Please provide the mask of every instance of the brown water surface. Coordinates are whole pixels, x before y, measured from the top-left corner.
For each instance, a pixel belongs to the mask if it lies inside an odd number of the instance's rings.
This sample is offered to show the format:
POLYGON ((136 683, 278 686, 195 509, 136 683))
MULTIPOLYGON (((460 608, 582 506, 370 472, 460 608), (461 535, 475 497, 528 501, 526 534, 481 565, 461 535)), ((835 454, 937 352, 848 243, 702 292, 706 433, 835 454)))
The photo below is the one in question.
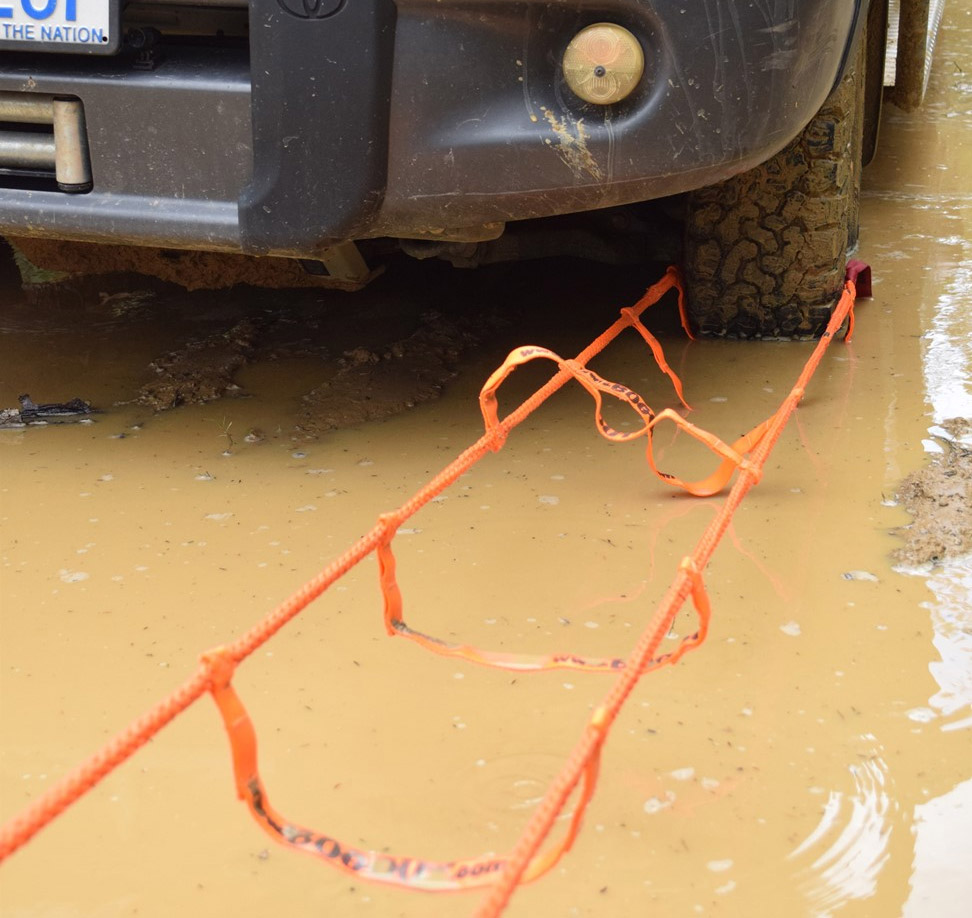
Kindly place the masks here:
MULTIPOLYGON (((879 158, 866 175, 861 256, 874 266, 874 298, 860 306, 854 343, 835 344, 706 575, 715 613, 708 643, 674 668, 646 675, 611 732, 597 792, 576 847, 549 876, 517 893, 508 913, 517 916, 724 915, 956 916, 966 914, 972 771, 972 564, 959 557, 926 572, 895 572, 889 559, 906 516, 893 502, 896 485, 940 446, 936 424, 972 413, 972 181, 972 15, 955 2, 947 11, 927 105, 915 116, 888 111, 879 158)), ((80 396, 105 409, 94 424, 0 431, 2 608, 0 817, 8 818, 194 670, 198 652, 236 636, 335 556, 479 435, 477 388, 512 345, 535 342, 576 353, 655 277, 653 270, 601 284, 607 269, 564 263, 461 275, 444 294, 485 310, 494 292, 518 300, 503 327, 472 351, 442 398, 390 419, 305 440, 293 434, 300 396, 318 384, 319 359, 296 356, 251 364, 237 379, 249 396, 158 414, 128 402, 146 378, 146 363, 208 320, 155 303, 127 311, 6 305, 0 313, 0 408, 25 390, 44 402, 80 396)), ((289 817, 358 846, 441 859, 507 851, 610 685, 610 677, 561 672, 519 676, 432 656, 382 632, 374 559, 369 558, 240 668, 235 682, 258 727, 264 779, 276 807, 289 817)), ((435 635, 508 650, 625 654, 719 502, 684 500, 646 473, 641 445, 611 446, 594 434, 586 395, 566 389, 523 424, 506 444, 408 522, 396 543, 408 622, 435 635)), ((272 844, 234 798, 227 746, 213 705, 204 698, 3 866, 3 916, 464 916, 473 910, 479 893, 440 897, 369 886, 272 844)), ((699 341, 665 340, 699 424, 730 440, 772 412, 795 379, 809 345, 699 341)), ((635 335, 620 338, 594 365, 664 407, 675 403, 635 335)), ((662 465, 690 478, 709 462, 687 439, 664 431, 657 438, 662 465)), ((536 376, 521 370, 511 388, 522 392, 536 376)), ((354 312, 354 298, 336 297, 332 308, 354 312)))

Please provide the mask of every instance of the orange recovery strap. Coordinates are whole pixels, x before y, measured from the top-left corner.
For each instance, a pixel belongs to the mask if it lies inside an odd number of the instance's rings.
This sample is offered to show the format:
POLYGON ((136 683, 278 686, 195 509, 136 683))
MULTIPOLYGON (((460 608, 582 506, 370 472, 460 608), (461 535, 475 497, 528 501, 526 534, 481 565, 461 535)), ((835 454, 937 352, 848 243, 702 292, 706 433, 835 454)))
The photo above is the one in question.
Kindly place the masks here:
POLYGON ((679 379, 666 364, 660 347, 637 317, 673 287, 678 291, 680 313, 685 324, 684 300, 677 271, 672 269, 574 360, 565 360, 544 347, 517 348, 487 382, 479 396, 486 432, 395 511, 381 516, 374 527, 234 641, 204 654, 197 671, 0 827, 0 860, 8 857, 131 756, 204 694, 212 694, 230 741, 236 791, 260 826, 281 845, 307 853, 359 879, 431 892, 486 888, 475 918, 496 918, 519 886, 548 872, 574 843, 597 780, 602 749, 612 724, 644 672, 675 662, 705 641, 711 613, 702 574, 743 498, 756 483, 772 449, 830 343, 847 320, 847 341, 854 331, 854 297, 870 295, 870 272, 861 262, 849 262, 844 292, 824 333, 780 409, 731 445, 693 425, 670 408, 656 414, 636 392, 590 371, 586 365, 626 328, 634 328, 647 342, 686 408, 679 379), (270 804, 258 771, 256 731, 231 681, 236 667, 374 550, 377 555, 386 634, 407 638, 436 654, 505 669, 531 671, 560 668, 613 673, 612 687, 584 727, 584 731, 508 855, 437 861, 362 849, 286 820, 270 804), (724 488, 737 470, 736 480, 691 554, 685 558, 627 657, 591 658, 569 653, 538 655, 503 653, 440 640, 409 627, 403 618, 403 597, 396 578, 396 560, 390 544, 402 524, 485 455, 500 448, 511 430, 571 379, 579 383, 594 399, 596 429, 610 442, 624 442, 645 436, 648 466, 663 480, 698 496, 708 496, 724 488), (720 461, 716 470, 702 481, 686 482, 656 468, 651 444, 653 429, 666 419, 713 451, 720 461), (556 363, 557 373, 506 417, 499 419, 497 391, 514 368, 539 357, 556 363), (686 600, 691 598, 698 621, 697 629, 667 654, 658 651, 686 600), (601 415, 604 394, 620 400, 638 415, 639 423, 631 432, 614 430, 601 415), (571 798, 576 800, 563 837, 544 851, 540 851, 571 798))
MULTIPOLYGON (((232 685, 236 662, 230 648, 216 648, 203 655, 201 663, 210 674, 209 689, 220 713, 230 743, 237 796, 246 804, 256 822, 276 841, 284 846, 313 856, 338 869, 363 880, 430 892, 458 891, 490 885, 508 865, 509 857, 489 854, 460 860, 437 861, 358 848, 328 835, 290 822, 271 806, 258 771, 256 732, 248 713, 232 685)), ((594 793, 600 765, 600 751, 614 716, 603 706, 596 709, 587 727, 592 739, 592 751, 585 763, 579 779, 579 796, 564 836, 546 851, 535 855, 523 873, 522 882, 531 882, 548 872, 572 846, 580 830, 584 813, 594 793)), ((691 595, 699 620, 698 631, 683 639, 673 652, 655 658, 642 672, 677 660, 703 642, 707 634, 711 611, 701 577, 690 558, 686 558, 680 568, 691 577, 691 595)))
MULTIPOLYGON (((334 867, 363 880, 430 892, 458 891, 489 885, 506 866, 508 858, 494 855, 447 861, 437 861, 362 849, 321 833, 290 822, 271 806, 258 772, 256 733, 248 713, 231 683, 233 665, 231 657, 221 648, 204 655, 204 664, 220 674, 212 683, 210 689, 220 713, 230 742, 237 796, 245 802, 256 822, 276 841, 284 846, 313 856, 334 867)), ((524 874, 524 882, 537 879, 552 868, 572 845, 580 829, 584 811, 593 794, 599 767, 599 755, 588 762, 581 779, 580 796, 564 837, 548 851, 535 857, 524 874)), ((595 722, 591 729, 600 729, 595 722)))
MULTIPOLYGON (((445 641, 410 628, 403 619, 403 598, 396 579, 396 562, 391 545, 396 528, 393 514, 385 514, 379 520, 387 526, 385 538, 377 545, 380 584, 384 602, 384 620, 386 635, 404 637, 441 656, 462 658, 469 662, 500 669, 519 671, 533 671, 557 669, 568 669, 592 672, 616 672, 627 666, 623 657, 600 658, 588 657, 578 653, 556 652, 540 655, 496 651, 445 641)), ((696 631, 682 638, 674 650, 654 657, 641 667, 642 674, 676 662, 690 649, 702 641, 707 633, 709 617, 709 604, 700 580, 695 596, 695 609, 699 620, 696 631)))

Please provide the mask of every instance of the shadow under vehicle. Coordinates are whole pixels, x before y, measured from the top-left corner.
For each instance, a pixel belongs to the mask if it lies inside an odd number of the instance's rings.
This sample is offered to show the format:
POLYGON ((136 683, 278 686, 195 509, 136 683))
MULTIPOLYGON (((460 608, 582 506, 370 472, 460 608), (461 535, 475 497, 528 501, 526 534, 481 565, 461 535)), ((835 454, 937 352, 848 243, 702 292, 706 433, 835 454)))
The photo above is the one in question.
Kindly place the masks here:
POLYGON ((609 261, 648 258, 650 218, 659 210, 683 227, 675 256, 684 267, 691 319, 703 334, 806 337, 820 331, 840 290, 846 256, 856 245, 860 170, 874 152, 885 83, 904 108, 920 103, 943 0, 798 0, 787 3, 653 0, 444 0, 0 0, 0 230, 27 263, 68 271, 137 270, 191 286, 315 283, 352 289, 366 284, 390 253, 442 258, 461 266, 565 252, 609 261))

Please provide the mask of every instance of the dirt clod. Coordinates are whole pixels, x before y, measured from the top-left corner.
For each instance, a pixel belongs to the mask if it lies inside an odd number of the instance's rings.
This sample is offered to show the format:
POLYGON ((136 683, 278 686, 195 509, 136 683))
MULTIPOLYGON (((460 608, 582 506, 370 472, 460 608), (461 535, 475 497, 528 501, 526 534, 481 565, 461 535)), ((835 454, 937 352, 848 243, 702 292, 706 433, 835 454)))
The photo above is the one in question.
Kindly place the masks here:
POLYGON ((972 513, 968 510, 972 503, 972 449, 962 444, 972 433, 972 420, 954 417, 941 425, 947 435, 938 438, 944 449, 922 469, 907 476, 898 490, 897 498, 913 517, 913 522, 897 532, 906 539, 906 544, 895 552, 895 561, 909 565, 924 565, 936 563, 972 552, 972 513))
POLYGON ((233 381, 234 374, 244 365, 254 348, 259 329, 257 323, 248 318, 239 322, 227 331, 192 340, 183 347, 153 361, 150 366, 158 377, 142 387, 137 398, 137 402, 160 412, 184 404, 201 404, 236 392, 240 389, 233 381))

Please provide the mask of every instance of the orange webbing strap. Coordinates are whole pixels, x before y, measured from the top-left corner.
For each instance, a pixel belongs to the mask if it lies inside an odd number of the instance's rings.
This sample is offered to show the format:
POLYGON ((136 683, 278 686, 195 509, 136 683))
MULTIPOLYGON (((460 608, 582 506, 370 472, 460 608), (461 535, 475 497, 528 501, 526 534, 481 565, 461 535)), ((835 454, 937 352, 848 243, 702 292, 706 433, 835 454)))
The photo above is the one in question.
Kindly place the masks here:
MULTIPOLYGON (((691 406, 686 401, 683 395, 683 387, 680 379, 669 366, 665 358, 663 349, 660 343, 645 327, 640 321, 636 310, 626 306, 620 310, 622 317, 626 318, 629 325, 637 331, 649 346, 660 370, 668 376, 672 382, 678 398, 687 409, 691 410, 691 406)), ((694 340, 694 336, 691 331, 685 314, 684 297, 682 286, 678 285, 678 295, 679 311, 683 329, 688 337, 694 340)))
MULTIPOLYGON (((286 847, 314 856, 326 863, 362 880, 430 892, 460 891, 490 885, 507 864, 508 857, 490 855, 458 860, 436 861, 358 848, 316 831, 291 823, 271 806, 259 775, 256 733, 249 715, 231 683, 235 664, 225 648, 218 648, 203 655, 203 663, 212 673, 210 690, 221 715, 230 742, 237 794, 247 805, 256 822, 276 841, 286 847)), ((579 831, 584 811, 593 794, 599 766, 599 754, 591 757, 580 778, 580 796, 564 837, 548 851, 537 855, 527 866, 522 879, 526 882, 536 879, 551 869, 571 847, 579 831)))
MULTIPOLYGON (((569 669, 590 672, 617 672, 626 666, 626 660, 620 657, 602 658, 564 652, 537 655, 488 650, 471 645, 448 642, 413 629, 403 619, 403 597, 396 576, 396 561, 391 544, 399 523, 396 514, 384 514, 379 519, 379 524, 385 527, 385 536, 376 548, 384 607, 383 617, 386 634, 404 637, 441 656, 465 659, 470 662, 494 668, 518 671, 533 671, 557 669, 569 669)), ((685 636, 674 651, 650 659, 640 670, 644 673, 678 661, 685 652, 703 640, 708 628, 709 611, 708 602, 703 593, 696 601, 695 606, 699 619, 699 627, 695 634, 685 636)))
POLYGON ((697 497, 710 497, 724 489, 736 469, 746 469, 759 476, 746 456, 757 448, 772 424, 774 415, 760 423, 729 446, 713 434, 693 424, 670 409, 665 409, 658 414, 651 424, 652 429, 662 420, 670 420, 687 433, 722 458, 722 462, 712 474, 701 480, 689 482, 658 469, 654 459, 651 436, 649 434, 646 445, 646 457, 651 469, 660 479, 697 497))
POLYGON ((636 392, 622 385, 608 382, 575 360, 565 360, 547 348, 539 346, 522 346, 513 350, 498 369, 492 373, 480 391, 479 401, 487 435, 493 434, 494 451, 503 445, 502 427, 498 414, 497 392, 501 385, 517 367, 540 358, 551 360, 580 383, 591 395, 595 403, 595 423, 602 436, 615 442, 627 442, 645 434, 655 413, 636 392), (607 425, 602 416, 602 391, 629 405, 639 417, 643 425, 635 431, 623 433, 607 425))
MULTIPOLYGON (((491 885, 508 864, 510 857, 490 855, 450 861, 436 861, 358 848, 316 831, 289 822, 271 806, 259 775, 256 733, 251 720, 231 681, 237 664, 228 648, 216 648, 203 655, 201 662, 210 675, 208 686, 221 715, 230 742, 237 796, 246 803, 255 821, 278 843, 313 856, 334 867, 363 880, 431 892, 458 891, 491 885)), ((519 882, 531 882, 551 870, 571 847, 580 830, 584 814, 594 792, 599 771, 601 749, 617 712, 602 705, 596 709, 587 727, 588 748, 573 786, 579 785, 579 796, 564 837, 547 851, 530 857, 519 882)), ((680 568, 690 576, 692 600, 700 622, 697 631, 683 640, 673 652, 655 658, 640 668, 642 672, 676 660, 705 641, 711 612, 701 577, 688 557, 680 568)), ((659 643, 670 622, 659 620, 656 625, 655 644, 659 643)))
MULTIPOLYGON (((595 425, 600 435, 611 442, 624 443, 645 435, 647 440, 646 455, 650 468, 662 480, 695 496, 706 497, 718 493, 729 482, 735 469, 745 464, 744 455, 755 448, 770 425, 772 417, 759 424, 730 447, 716 436, 697 427, 669 408, 656 415, 640 395, 628 387, 605 379, 575 360, 565 360, 549 349, 538 346, 523 346, 512 351, 501 366, 490 376, 480 392, 480 405, 487 435, 492 434, 493 449, 498 450, 504 442, 498 411, 497 391, 516 367, 540 358, 551 360, 568 373, 592 396, 595 404, 595 425), (654 427, 664 419, 670 420, 723 459, 722 463, 711 475, 699 481, 687 481, 658 469, 654 460, 652 441, 654 427), (609 395, 630 407, 639 418, 640 426, 624 433, 607 424, 602 415, 602 393, 609 395)), ((677 391, 681 399, 681 384, 675 376, 677 391)))

